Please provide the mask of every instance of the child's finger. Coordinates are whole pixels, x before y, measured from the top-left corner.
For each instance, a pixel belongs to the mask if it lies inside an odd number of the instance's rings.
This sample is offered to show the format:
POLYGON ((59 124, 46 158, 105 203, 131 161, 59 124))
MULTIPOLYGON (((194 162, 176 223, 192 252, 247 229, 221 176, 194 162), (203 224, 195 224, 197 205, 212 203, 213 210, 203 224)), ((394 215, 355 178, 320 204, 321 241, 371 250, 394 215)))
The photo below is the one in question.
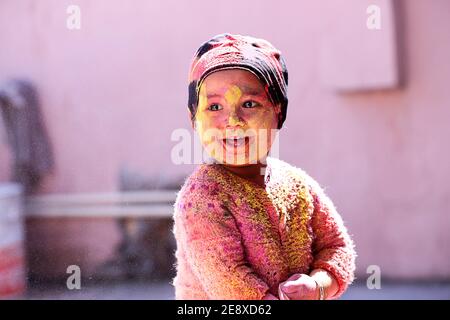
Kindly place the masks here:
POLYGON ((282 291, 281 290, 280 294, 279 294, 283 301, 284 300, 291 300, 289 296, 287 295, 282 291))
POLYGON ((282 290, 286 293, 291 293, 297 291, 298 291, 299 287, 302 283, 301 281, 285 281, 281 286, 282 290))

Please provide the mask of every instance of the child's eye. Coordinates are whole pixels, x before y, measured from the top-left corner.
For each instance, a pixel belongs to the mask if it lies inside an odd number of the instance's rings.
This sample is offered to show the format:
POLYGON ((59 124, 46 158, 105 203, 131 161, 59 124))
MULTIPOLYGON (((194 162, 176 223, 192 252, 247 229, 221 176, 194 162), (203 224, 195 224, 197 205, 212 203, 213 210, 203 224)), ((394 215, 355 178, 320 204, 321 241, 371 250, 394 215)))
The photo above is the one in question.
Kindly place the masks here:
POLYGON ((221 108, 223 107, 218 104, 213 104, 209 106, 208 109, 212 111, 217 111, 223 109, 221 108))
POLYGON ((259 105, 258 104, 258 103, 254 101, 250 100, 245 102, 244 101, 243 107, 246 108, 253 108, 259 105))

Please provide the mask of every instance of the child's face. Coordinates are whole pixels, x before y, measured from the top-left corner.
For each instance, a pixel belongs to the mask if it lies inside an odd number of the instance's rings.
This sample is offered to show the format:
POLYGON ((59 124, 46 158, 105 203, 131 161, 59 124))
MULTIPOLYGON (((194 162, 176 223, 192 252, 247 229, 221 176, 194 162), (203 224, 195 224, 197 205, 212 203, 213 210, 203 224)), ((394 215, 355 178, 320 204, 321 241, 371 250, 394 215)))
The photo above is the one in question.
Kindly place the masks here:
POLYGON ((266 93, 263 85, 255 75, 248 71, 240 69, 231 69, 214 72, 206 77, 199 90, 199 101, 195 119, 196 129, 203 146, 211 157, 224 164, 240 166, 256 163, 267 155, 274 140, 278 122, 279 104, 275 108, 266 93))

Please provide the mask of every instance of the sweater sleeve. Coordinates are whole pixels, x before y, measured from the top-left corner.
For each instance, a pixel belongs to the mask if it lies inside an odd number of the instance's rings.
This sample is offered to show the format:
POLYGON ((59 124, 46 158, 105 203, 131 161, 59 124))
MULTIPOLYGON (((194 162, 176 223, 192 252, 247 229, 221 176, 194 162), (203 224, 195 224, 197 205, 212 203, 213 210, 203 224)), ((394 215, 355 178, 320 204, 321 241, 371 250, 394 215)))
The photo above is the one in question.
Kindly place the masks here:
POLYGON ((312 180, 311 184, 311 191, 314 201, 314 212, 312 218, 312 227, 314 235, 313 252, 314 256, 313 269, 324 269, 333 275, 337 281, 339 287, 338 292, 331 298, 335 299, 340 297, 352 282, 354 278, 355 262, 356 255, 353 242, 345 227, 341 217, 330 199, 325 193, 318 183, 312 180))
POLYGON ((188 262, 192 270, 210 299, 215 300, 260 300, 265 296, 269 289, 268 285, 257 275, 246 260, 240 232, 232 215, 228 208, 216 200, 209 199, 204 195, 193 198, 188 197, 179 206, 180 214, 182 241, 188 262))

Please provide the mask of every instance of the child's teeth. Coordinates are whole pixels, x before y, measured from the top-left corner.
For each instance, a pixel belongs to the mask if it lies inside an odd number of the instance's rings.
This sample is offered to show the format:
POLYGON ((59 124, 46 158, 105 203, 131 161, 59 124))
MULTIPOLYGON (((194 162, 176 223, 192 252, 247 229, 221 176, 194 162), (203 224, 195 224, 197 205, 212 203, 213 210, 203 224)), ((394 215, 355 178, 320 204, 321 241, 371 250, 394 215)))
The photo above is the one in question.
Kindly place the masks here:
POLYGON ((243 138, 239 138, 233 139, 234 138, 230 139, 226 139, 226 142, 228 146, 233 147, 237 147, 243 145, 245 143, 245 139, 243 138))

